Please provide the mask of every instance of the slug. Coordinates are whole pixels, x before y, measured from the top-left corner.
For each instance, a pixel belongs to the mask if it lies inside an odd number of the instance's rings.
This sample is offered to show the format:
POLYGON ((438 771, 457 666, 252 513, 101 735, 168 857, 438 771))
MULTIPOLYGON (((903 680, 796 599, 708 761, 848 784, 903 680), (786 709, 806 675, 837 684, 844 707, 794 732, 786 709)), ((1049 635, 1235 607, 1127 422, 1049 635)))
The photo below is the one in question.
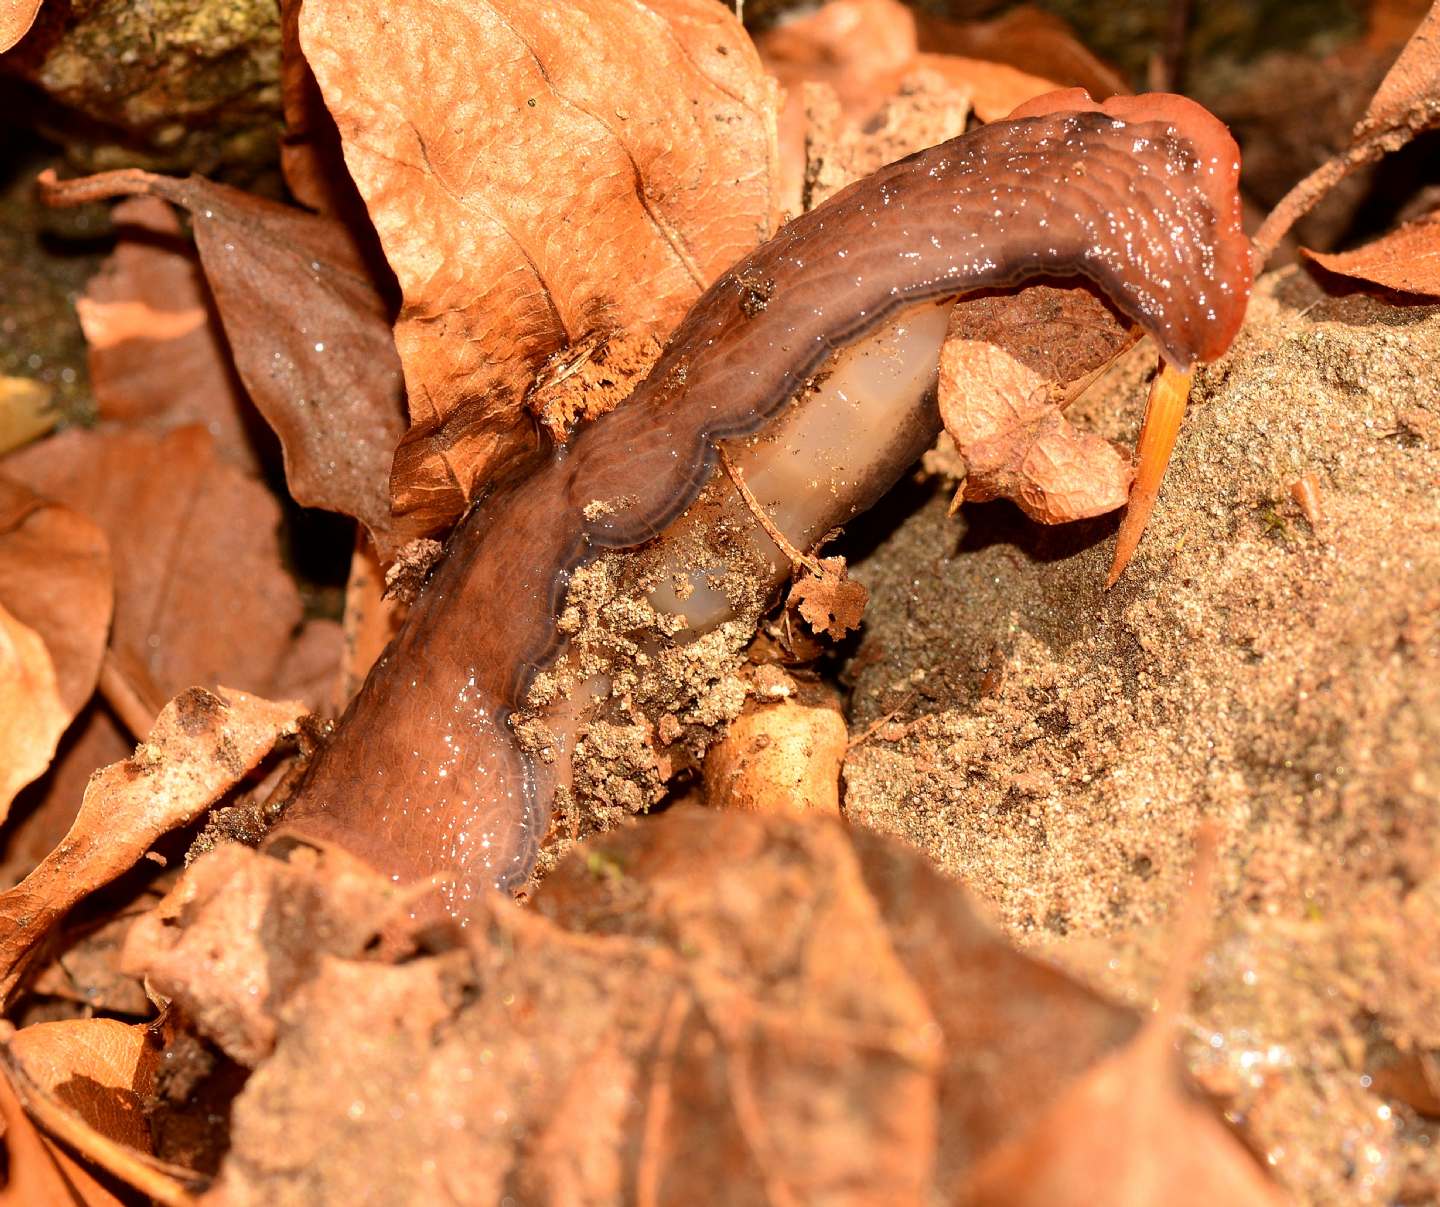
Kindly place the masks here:
MULTIPOLYGON (((1225 352, 1243 319, 1251 278, 1249 249, 1239 223, 1238 152, 1225 127, 1195 103, 1164 93, 1095 103, 1078 89, 1030 101, 1011 117, 889 165, 790 223, 710 286, 680 323, 651 372, 623 405, 580 430, 568 444, 547 446, 470 509, 398 634, 307 769, 268 846, 278 854, 299 843, 343 850, 402 882, 436 877, 451 913, 463 919, 484 891, 516 889, 528 880, 547 830, 564 757, 538 758, 511 726, 537 676, 564 654, 568 637, 556 623, 574 577, 603 551, 652 543, 678 585, 651 598, 691 635, 721 621, 728 605, 705 588, 704 567, 686 564, 684 530, 716 521, 694 503, 715 474, 718 443, 735 441, 736 459, 793 541, 803 545, 878 498, 935 435, 932 383, 948 300, 982 288, 1010 287, 1033 277, 1087 278, 1154 338, 1167 359, 1183 368, 1225 352), (814 491, 802 462, 818 441, 842 472, 843 490, 814 491)), ((604 693, 601 679, 556 708, 552 730, 563 748, 589 695, 604 693)), ((777 582, 789 568, 767 548, 777 582)))

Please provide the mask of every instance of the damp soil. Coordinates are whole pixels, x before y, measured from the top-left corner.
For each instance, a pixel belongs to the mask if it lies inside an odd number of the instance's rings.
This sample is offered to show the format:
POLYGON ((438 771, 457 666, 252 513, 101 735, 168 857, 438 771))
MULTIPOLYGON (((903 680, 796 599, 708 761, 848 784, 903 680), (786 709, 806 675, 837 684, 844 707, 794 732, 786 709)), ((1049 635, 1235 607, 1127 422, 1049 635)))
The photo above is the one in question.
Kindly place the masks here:
MULTIPOLYGON (((847 538, 853 571, 872 592, 863 637, 845 666, 853 744, 844 767, 844 807, 851 822, 905 838, 980 896, 1009 935, 1115 996, 1146 1008, 1165 962, 1173 907, 1185 889, 1198 825, 1218 824, 1222 858, 1210 953, 1195 975, 1186 1054, 1193 1072, 1223 1100, 1283 1183, 1313 1203, 1397 1203, 1440 1176, 1433 1106, 1393 1070, 1440 1043, 1440 566, 1440 307, 1327 293, 1306 273, 1290 268, 1261 281, 1245 329, 1228 359, 1198 373, 1185 427, 1140 554, 1116 587, 1103 593, 1114 519, 1043 529, 1003 502, 947 511, 953 483, 917 476, 847 538)), ((1084 423, 1114 439, 1134 439, 1147 371, 1142 348, 1077 405, 1084 423)))

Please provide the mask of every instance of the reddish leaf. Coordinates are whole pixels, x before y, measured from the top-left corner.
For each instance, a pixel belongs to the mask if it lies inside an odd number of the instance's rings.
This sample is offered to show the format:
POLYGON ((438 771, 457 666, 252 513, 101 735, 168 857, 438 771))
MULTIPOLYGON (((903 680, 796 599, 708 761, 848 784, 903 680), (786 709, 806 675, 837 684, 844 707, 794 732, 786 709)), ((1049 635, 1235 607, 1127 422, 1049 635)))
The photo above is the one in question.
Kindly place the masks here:
POLYGON ((472 4, 451 0, 400 9, 377 0, 308 0, 300 16, 302 44, 344 140, 346 159, 405 294, 395 337, 405 369, 413 426, 396 454, 394 504, 422 527, 438 531, 456 518, 477 486, 534 441, 524 395, 547 357, 584 337, 625 328, 662 336, 715 276, 769 233, 774 220, 774 97, 746 35, 728 10, 707 0, 595 0, 560 6, 527 0, 472 4))
POLYGON ((200 254, 241 379, 255 404, 281 439, 290 491, 299 503, 355 516, 368 526, 383 549, 392 550, 409 538, 394 534, 388 503, 388 474, 393 447, 403 427, 400 405, 400 376, 385 307, 354 239, 339 221, 282 206, 197 177, 181 180, 129 169, 75 181, 41 180, 52 204, 72 204, 136 192, 161 197, 190 211, 200 254))
POLYGON ((110 555, 105 536, 94 524, 64 506, 49 503, 24 487, 0 476, 0 820, 4 819, 15 793, 47 768, 61 735, 94 690, 113 607, 110 555))
POLYGON ((169 205, 158 199, 140 197, 121 202, 112 212, 120 235, 115 249, 75 305, 86 338, 92 387, 101 417, 162 432, 188 424, 201 424, 213 435, 220 456, 250 473, 260 472, 259 452, 271 438, 237 376, 195 252, 169 205))
POLYGON ((1373 242, 1349 252, 1327 254, 1301 249, 1304 255, 1328 271, 1388 289, 1431 296, 1440 296, 1440 211, 1403 226, 1373 242))

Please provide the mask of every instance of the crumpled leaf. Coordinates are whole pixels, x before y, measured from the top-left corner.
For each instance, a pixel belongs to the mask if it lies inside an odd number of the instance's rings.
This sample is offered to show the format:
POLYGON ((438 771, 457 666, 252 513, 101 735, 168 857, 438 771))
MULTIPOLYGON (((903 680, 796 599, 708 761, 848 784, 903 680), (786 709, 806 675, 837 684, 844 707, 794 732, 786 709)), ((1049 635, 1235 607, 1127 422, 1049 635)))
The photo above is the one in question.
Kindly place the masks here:
POLYGON ((184 1009, 198 1030, 240 1065, 254 1067, 274 1048, 279 1008, 327 955, 357 957, 400 899, 392 885, 360 868, 336 871, 320 882, 311 874, 237 844, 225 844, 195 866, 158 907, 136 922, 127 941, 122 966, 145 979, 152 990, 184 1009))
POLYGON ((680 1201, 700 1186, 723 1187, 730 1201, 921 1201, 945 1192, 986 1151, 1029 1126, 1068 1084, 1133 1032, 1131 1016, 1007 946, 964 895, 912 850, 837 825, 679 807, 650 823, 581 847, 542 886, 530 911, 496 898, 459 948, 393 965, 326 955, 280 1010, 276 1051, 257 1068, 234 1106, 232 1144, 217 1189, 232 1206, 272 1201, 279 1187, 351 1202, 382 1178, 395 1201, 426 1201, 460 1185, 478 1202, 510 1194, 523 1202, 680 1201))
POLYGON ((0 820, 4 819, 16 792, 46 769, 65 730, 95 688, 114 604, 109 549, 104 533, 83 516, 63 506, 48 502, 19 484, 0 475, 0 820))
POLYGON ((216 694, 194 687, 180 694, 162 710, 153 730, 132 757, 96 773, 88 783, 81 809, 65 839, 19 884, 0 895, 0 1000, 8 1000, 23 974, 25 964, 53 926, 79 899, 129 870, 161 835, 194 819, 257 766, 282 737, 294 734, 305 709, 297 702, 274 703, 224 687, 216 694))
POLYGON ((954 441, 962 464, 956 502, 1010 498, 1035 520, 1056 524, 1108 512, 1125 504, 1133 472, 1127 455, 1099 436, 1078 430, 1064 418, 1063 408, 1094 375, 1136 339, 1131 329, 1090 291, 1077 287, 1033 286, 1017 294, 1001 294, 962 300, 951 314, 950 333, 941 351, 939 405, 944 426, 954 441))
POLYGON ((41 6, 42 0, 4 0, 0 5, 0 53, 8 51, 22 39, 32 26, 41 6))
POLYGON ((100 417, 159 432, 197 422, 211 433, 222 458, 252 474, 262 471, 262 453, 274 440, 252 405, 236 372, 194 249, 170 206, 157 198, 138 197, 124 200, 112 211, 118 237, 116 247, 75 305, 86 338, 91 383, 100 417))
POLYGON ((1405 225, 1370 243, 1348 252, 1329 254, 1302 249, 1302 254, 1328 271, 1388 289, 1431 296, 1440 296, 1440 212, 1434 212, 1405 225))
POLYGON ((859 628, 868 599, 868 591, 862 583, 849 577, 846 563, 843 556, 817 559, 814 567, 807 565, 792 584, 787 601, 815 631, 839 641, 849 632, 859 628))
POLYGON ((388 312, 358 245, 339 220, 292 209, 198 177, 179 179, 129 169, 63 183, 42 175, 44 195, 53 204, 75 204, 129 194, 149 194, 186 208, 193 218, 196 243, 240 377, 256 406, 281 439, 289 491, 300 504, 340 512, 360 518, 389 557, 409 536, 395 533, 388 502, 388 478, 393 448, 403 428, 399 366, 388 324, 388 312))
POLYGON ((550 356, 586 336, 624 329, 663 336, 710 281, 769 234, 775 220, 775 96, 748 39, 729 9, 706 0, 593 0, 558 6, 532 0, 442 1, 399 9, 380 0, 306 0, 300 18, 302 45, 342 136, 347 161, 405 297, 395 336, 405 370, 412 425, 395 456, 393 504, 421 527, 437 531, 456 519, 475 490, 535 439, 523 398, 536 373, 550 356))

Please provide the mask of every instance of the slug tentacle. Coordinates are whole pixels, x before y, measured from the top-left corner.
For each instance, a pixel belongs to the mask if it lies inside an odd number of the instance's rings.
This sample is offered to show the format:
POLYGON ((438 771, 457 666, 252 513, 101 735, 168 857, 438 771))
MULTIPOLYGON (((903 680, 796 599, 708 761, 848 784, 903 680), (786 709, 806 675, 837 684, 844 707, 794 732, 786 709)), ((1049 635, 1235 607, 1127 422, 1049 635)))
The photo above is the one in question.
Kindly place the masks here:
MULTIPOLYGON (((710 287, 678 327, 652 371, 627 402, 495 489, 459 526, 443 562, 310 769, 277 834, 277 841, 340 845, 400 879, 449 876, 449 907, 462 917, 477 893, 526 881, 548 826, 555 771, 523 750, 509 723, 533 681, 563 648, 556 622, 572 574, 606 548, 627 548, 664 535, 689 509, 715 470, 715 444, 765 431, 836 349, 860 348, 880 337, 903 341, 923 327, 936 350, 945 324, 926 317, 938 300, 1040 277, 1086 276, 1157 340, 1167 359, 1183 367, 1223 353, 1243 319, 1251 261, 1238 221, 1237 153, 1223 126, 1197 105, 1174 97, 1125 98, 1100 107, 1070 92, 1044 104, 888 166, 793 221, 710 287)), ((935 429, 923 407, 931 376, 905 374, 902 437, 860 429, 846 451, 854 495, 808 513, 804 526, 846 518, 896 478, 935 429)), ((785 426, 813 403, 807 398, 786 413, 785 426)))

